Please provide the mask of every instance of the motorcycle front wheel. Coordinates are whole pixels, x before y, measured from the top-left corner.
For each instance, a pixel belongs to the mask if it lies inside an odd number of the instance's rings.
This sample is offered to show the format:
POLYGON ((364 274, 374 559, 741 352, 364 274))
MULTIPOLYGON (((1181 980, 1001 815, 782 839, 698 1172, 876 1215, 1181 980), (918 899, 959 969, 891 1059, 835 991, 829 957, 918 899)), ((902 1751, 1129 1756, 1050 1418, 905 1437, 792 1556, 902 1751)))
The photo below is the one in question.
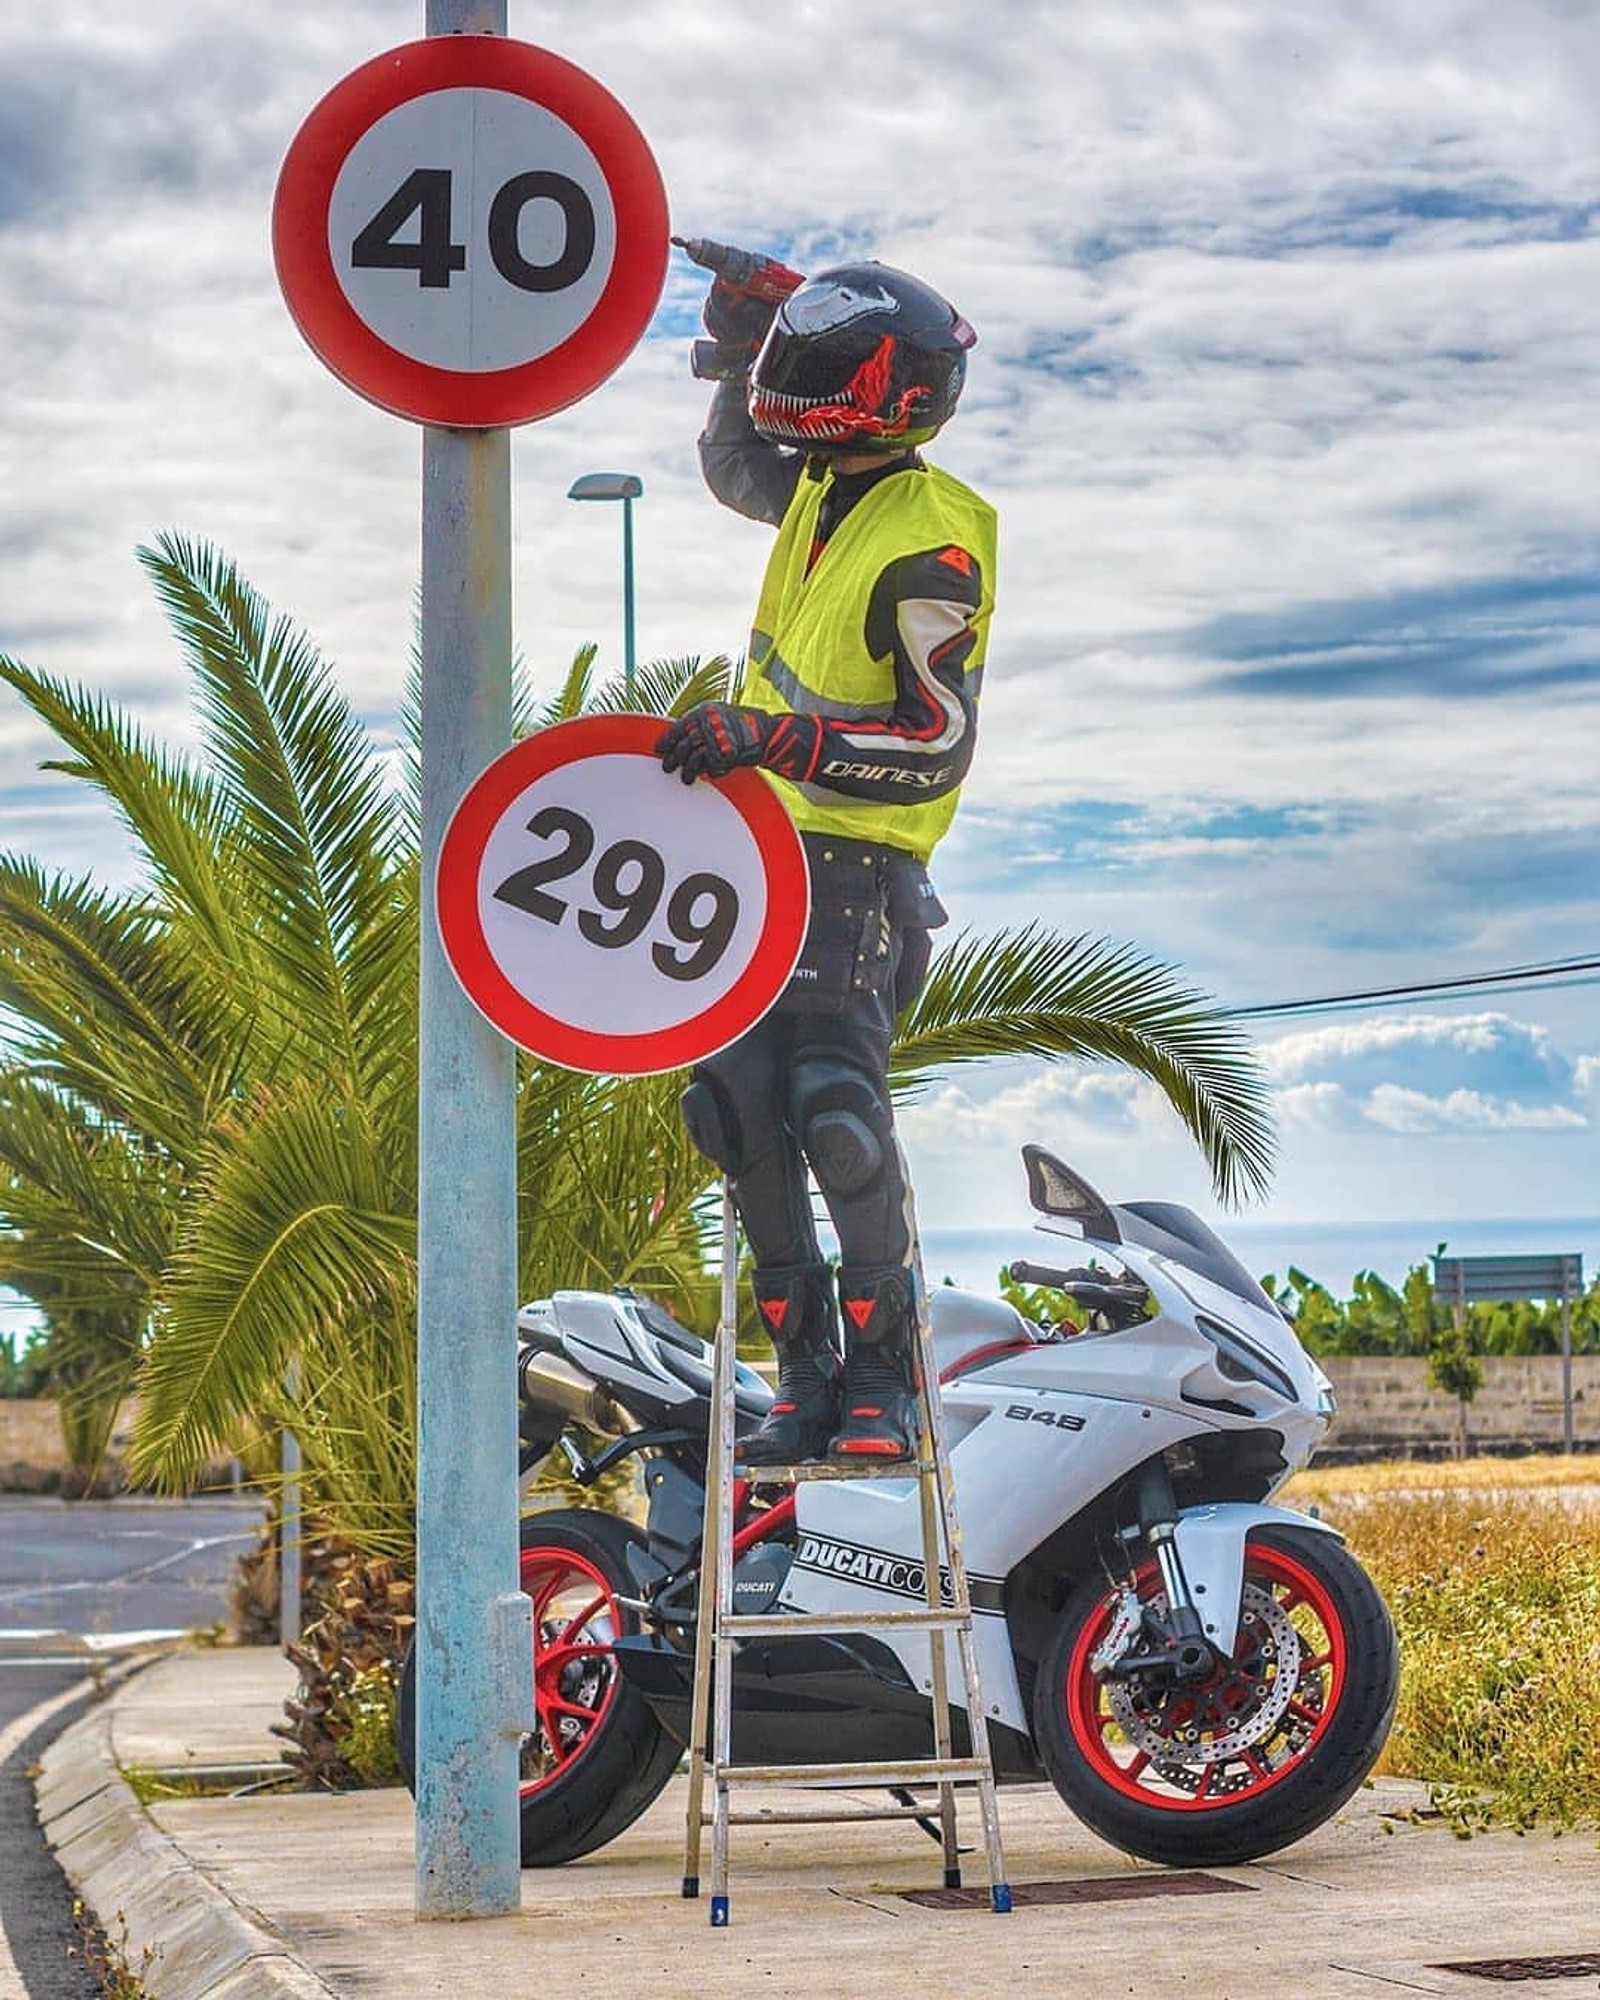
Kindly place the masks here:
MULTIPOLYGON (((1320 1826, 1354 1793, 1383 1749, 1400 1687, 1398 1652, 1389 1612, 1369 1578, 1343 1546, 1324 1532, 1275 1527, 1253 1531, 1247 1543, 1241 1615, 1233 1657, 1198 1684, 1180 1685, 1154 1673, 1107 1681, 1092 1664, 1118 1613, 1122 1596, 1093 1579, 1068 1600, 1040 1667, 1035 1696, 1035 1735, 1045 1767, 1068 1807, 1094 1831, 1128 1853, 1165 1865, 1233 1865, 1276 1851, 1320 1826)), ((1141 1566, 1133 1583, 1142 1602, 1166 1609, 1154 1562, 1141 1566)))
MULTIPOLYGON (((521 1740, 519 1794, 521 1858, 524 1867, 552 1866, 578 1858, 606 1844, 640 1816, 661 1792, 680 1759, 681 1748, 619 1672, 612 1649, 616 1640, 639 1630, 637 1618, 618 1600, 634 1591, 625 1550, 644 1539, 631 1525, 611 1515, 577 1509, 555 1510, 523 1519, 520 1530, 520 1585, 533 1602, 535 1730, 521 1740)), ((398 1695, 397 1734, 403 1775, 414 1791, 415 1648, 407 1652, 398 1695)))

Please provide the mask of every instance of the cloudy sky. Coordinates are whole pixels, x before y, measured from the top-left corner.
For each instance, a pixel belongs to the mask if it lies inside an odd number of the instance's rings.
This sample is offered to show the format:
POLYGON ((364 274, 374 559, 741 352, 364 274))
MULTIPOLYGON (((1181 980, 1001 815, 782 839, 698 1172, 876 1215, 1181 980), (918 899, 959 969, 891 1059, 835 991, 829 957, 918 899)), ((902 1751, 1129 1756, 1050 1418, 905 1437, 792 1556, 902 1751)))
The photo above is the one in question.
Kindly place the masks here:
MULTIPOLYGON (((1232 1007, 1441 980, 1600 948, 1600 571, 1600 17, 1586 0, 1347 0, 1339 6, 1213 0, 999 0, 999 5, 823 0, 756 17, 742 0, 512 0, 510 30, 586 67, 630 109, 659 158, 677 231, 766 248, 801 268, 872 253, 935 282, 980 329, 966 399, 937 454, 999 505, 1003 561, 978 765, 937 874, 958 926, 1045 921, 1133 942, 1232 1007)), ((281 156, 312 104, 359 61, 422 33, 421 6, 59 1, 0 27, 0 650, 106 690, 154 733, 189 740, 184 675, 132 551, 163 528, 210 538, 317 638, 380 743, 391 741, 410 639, 417 571, 419 433, 344 390, 302 346, 275 288, 267 226, 281 156)), ((1600 988, 1553 982, 1523 993, 1259 1024, 1277 1095, 1283 1154, 1268 1220, 1594 1215, 1600 1208, 1600 988)), ((618 510, 567 504, 570 480, 594 468, 637 471, 639 642, 646 656, 739 647, 767 541, 703 494, 692 449, 703 400, 684 363, 702 286, 680 262, 645 341, 601 392, 515 439, 517 641, 543 687, 588 638, 620 660, 618 510)), ((929 1225, 1005 1223, 1022 1213, 1016 1146, 1044 1138, 1114 1194, 1204 1199, 1205 1177, 1165 1107, 1116 1074, 1027 1065, 958 1075, 906 1115, 929 1225)), ((0 696, 4 842, 65 868, 118 868, 106 825, 37 764, 47 748, 10 696, 0 696)))

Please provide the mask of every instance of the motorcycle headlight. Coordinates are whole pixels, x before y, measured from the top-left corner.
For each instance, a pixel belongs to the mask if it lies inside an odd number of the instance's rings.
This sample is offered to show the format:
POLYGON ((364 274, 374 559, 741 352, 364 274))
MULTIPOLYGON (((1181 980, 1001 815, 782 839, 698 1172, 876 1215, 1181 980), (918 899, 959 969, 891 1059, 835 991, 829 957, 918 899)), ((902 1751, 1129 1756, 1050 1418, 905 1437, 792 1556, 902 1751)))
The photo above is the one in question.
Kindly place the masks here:
POLYGON ((1194 1323, 1217 1350, 1217 1367, 1222 1375, 1237 1382, 1254 1381, 1290 1403, 1299 1401, 1297 1389, 1286 1371, 1242 1334, 1211 1317, 1197 1314, 1194 1323))

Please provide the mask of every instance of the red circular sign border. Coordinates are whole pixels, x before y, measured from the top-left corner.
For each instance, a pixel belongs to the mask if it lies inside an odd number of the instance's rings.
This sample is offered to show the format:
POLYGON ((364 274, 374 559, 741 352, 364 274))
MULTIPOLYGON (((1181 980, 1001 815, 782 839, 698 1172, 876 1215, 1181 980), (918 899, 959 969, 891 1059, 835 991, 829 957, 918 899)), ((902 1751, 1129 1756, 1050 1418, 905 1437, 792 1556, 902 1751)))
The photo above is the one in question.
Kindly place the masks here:
POLYGON ((554 414, 589 394, 618 367, 647 327, 664 285, 668 255, 668 205, 658 166, 625 107, 583 70, 536 45, 491 35, 449 35, 405 44, 368 61, 345 77, 314 107, 289 148, 279 175, 272 216, 273 259, 290 314, 312 350, 346 385, 384 409, 419 422, 466 428, 508 427, 554 414), (548 354, 511 368, 473 373, 416 361, 382 340, 356 313, 337 278, 327 240, 327 220, 336 178, 357 141, 384 115, 417 97, 448 88, 498 89, 527 98, 566 122, 589 146, 606 178, 616 215, 616 255, 600 299, 582 326, 548 354))
POLYGON ((573 718, 520 741, 491 764, 468 789, 446 827, 435 873, 433 907, 445 955, 464 990, 492 1025, 522 1048, 559 1066, 601 1075, 655 1075, 693 1063, 736 1039, 762 1015, 785 984, 801 951, 809 902, 809 877, 800 838, 779 798, 755 770, 739 769, 716 781, 717 789, 734 804, 761 848, 769 885, 765 918, 746 973, 719 1001, 673 1029, 618 1036, 577 1028, 535 1006, 505 977, 488 946, 478 914, 477 877, 487 842, 511 801, 533 781, 580 755, 635 754, 657 759, 653 748, 665 725, 660 717, 622 714, 573 718), (771 999, 753 1010, 741 993, 753 969, 769 954, 782 963, 782 977, 774 981, 771 999), (440 891, 453 877, 463 888, 447 901, 440 891), (647 1066, 635 1059, 649 1052, 647 1066))

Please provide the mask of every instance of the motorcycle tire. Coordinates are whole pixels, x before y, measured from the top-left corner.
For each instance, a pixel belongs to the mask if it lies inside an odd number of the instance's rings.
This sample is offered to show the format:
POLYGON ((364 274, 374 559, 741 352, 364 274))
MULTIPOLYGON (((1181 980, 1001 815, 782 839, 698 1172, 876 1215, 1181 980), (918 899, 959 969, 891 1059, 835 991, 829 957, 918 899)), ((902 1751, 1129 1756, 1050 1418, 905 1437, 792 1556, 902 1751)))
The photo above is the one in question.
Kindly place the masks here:
MULTIPOLYGON (((556 1866, 604 1847, 645 1811, 663 1789, 682 1756, 682 1746, 663 1728, 641 1695, 622 1678, 610 1649, 613 1640, 639 1631, 638 1617, 618 1601, 634 1591, 625 1551, 645 1539, 635 1527, 613 1516, 588 1510, 554 1510, 524 1518, 520 1528, 520 1585, 533 1601, 536 1730, 522 1740, 520 1793, 520 1847, 523 1867, 556 1866)), ((397 1737, 403 1776, 414 1791, 415 1659, 411 1648, 404 1662, 397 1703, 397 1737)))
MULTIPOLYGON (((1109 1842, 1132 1855, 1172 1866, 1234 1865, 1271 1853, 1305 1836, 1334 1814, 1359 1786, 1384 1747, 1399 1691, 1399 1658, 1392 1622, 1379 1592, 1346 1548, 1324 1532, 1273 1527, 1252 1531, 1247 1542, 1243 1601, 1235 1657, 1198 1686, 1175 1686, 1149 1674, 1110 1682, 1095 1673, 1090 1661, 1109 1633, 1121 1599, 1097 1578, 1080 1587, 1065 1606, 1040 1666, 1034 1702, 1036 1741, 1047 1772, 1073 1814, 1109 1842)), ((1165 1602, 1153 1561, 1136 1573, 1139 1597, 1165 1602)))

